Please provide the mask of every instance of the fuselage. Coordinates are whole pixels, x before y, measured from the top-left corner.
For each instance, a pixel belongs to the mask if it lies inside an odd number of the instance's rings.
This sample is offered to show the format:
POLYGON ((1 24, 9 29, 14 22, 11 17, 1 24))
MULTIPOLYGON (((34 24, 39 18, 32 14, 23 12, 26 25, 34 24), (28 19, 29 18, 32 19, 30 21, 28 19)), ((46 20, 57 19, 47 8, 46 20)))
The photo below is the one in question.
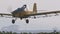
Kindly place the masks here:
POLYGON ((34 3, 33 7, 33 11, 26 11, 25 8, 26 10, 26 5, 24 5, 20 8, 19 8, 12 12, 12 16, 14 17, 25 18, 29 17, 29 15, 34 14, 38 13, 37 12, 36 3, 34 3))
POLYGON ((12 13, 13 17, 21 17, 19 18, 23 17, 24 18, 25 17, 29 17, 27 16, 35 13, 32 11, 22 11, 20 12, 15 12, 17 13, 14 12, 12 13))

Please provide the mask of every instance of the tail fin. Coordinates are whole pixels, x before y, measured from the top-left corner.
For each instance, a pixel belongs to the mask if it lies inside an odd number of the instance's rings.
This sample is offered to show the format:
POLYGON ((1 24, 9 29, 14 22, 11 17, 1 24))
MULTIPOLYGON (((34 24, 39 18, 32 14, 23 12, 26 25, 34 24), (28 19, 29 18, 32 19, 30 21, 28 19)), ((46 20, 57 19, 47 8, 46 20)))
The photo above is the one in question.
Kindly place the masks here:
POLYGON ((36 3, 34 3, 33 8, 33 12, 36 13, 37 13, 37 8, 36 3))

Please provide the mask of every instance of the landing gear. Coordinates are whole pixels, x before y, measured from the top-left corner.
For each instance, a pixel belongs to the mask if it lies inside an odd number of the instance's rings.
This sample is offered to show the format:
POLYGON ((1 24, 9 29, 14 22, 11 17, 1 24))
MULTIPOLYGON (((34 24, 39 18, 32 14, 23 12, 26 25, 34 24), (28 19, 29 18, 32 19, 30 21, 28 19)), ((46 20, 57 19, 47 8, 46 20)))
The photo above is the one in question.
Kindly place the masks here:
POLYGON ((27 18, 26 21, 27 25, 29 22, 29 20, 27 18))
POLYGON ((35 19, 36 19, 35 15, 34 18, 35 19))
MULTIPOLYGON (((17 19, 17 18, 13 19, 12 20, 13 25, 17 19)), ((29 22, 29 20, 27 18, 26 21, 27 25, 29 22)), ((21 18, 20 18, 21 20, 23 19, 21 18)))
POLYGON ((12 20, 13 25, 17 19, 17 18, 13 19, 12 20))
POLYGON ((14 18, 12 21, 13 25, 15 22, 14 18))
POLYGON ((20 18, 21 20, 23 19, 21 18, 20 18))

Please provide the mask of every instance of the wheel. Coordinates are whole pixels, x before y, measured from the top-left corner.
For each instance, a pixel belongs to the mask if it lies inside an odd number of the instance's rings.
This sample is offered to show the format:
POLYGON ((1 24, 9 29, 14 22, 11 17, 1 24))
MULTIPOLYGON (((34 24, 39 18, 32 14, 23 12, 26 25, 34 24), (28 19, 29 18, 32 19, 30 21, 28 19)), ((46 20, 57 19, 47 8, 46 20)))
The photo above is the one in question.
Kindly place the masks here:
POLYGON ((13 25, 15 22, 14 18, 12 21, 13 25))
POLYGON ((21 18, 20 18, 21 20, 23 19, 21 18))
POLYGON ((35 19, 36 19, 35 15, 34 18, 35 19))
POLYGON ((27 18, 26 21, 27 25, 29 22, 29 20, 27 18))

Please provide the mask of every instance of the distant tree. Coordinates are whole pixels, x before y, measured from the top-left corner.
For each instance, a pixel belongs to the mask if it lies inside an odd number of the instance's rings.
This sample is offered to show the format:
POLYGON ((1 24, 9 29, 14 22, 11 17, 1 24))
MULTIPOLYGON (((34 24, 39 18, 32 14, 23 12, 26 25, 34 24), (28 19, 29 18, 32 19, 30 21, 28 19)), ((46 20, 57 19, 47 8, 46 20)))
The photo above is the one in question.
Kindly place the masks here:
POLYGON ((1 32, 0 30, 0 34, 4 34, 1 32))
POLYGON ((13 34, 17 34, 15 31, 13 34))
POLYGON ((45 33, 42 34, 49 34, 45 32, 45 33))
POLYGON ((43 34, 43 32, 40 33, 43 34))
POLYGON ((36 34, 40 34, 42 33, 38 33, 36 34))
POLYGON ((25 34, 29 34, 26 32, 22 33, 25 34))
POLYGON ((59 32, 56 32, 56 34, 59 34, 59 32))
POLYGON ((5 34, 5 31, 1 32, 4 34, 5 34))
POLYGON ((32 34, 30 31, 29 34, 32 34))
POLYGON ((6 32, 6 34, 11 34, 8 32, 6 32))
POLYGON ((22 32, 19 34, 24 34, 22 32))
POLYGON ((49 32, 51 33, 47 33, 49 34, 53 34, 53 32, 49 32))
POLYGON ((12 34, 12 32, 9 32, 9 34, 12 34))

